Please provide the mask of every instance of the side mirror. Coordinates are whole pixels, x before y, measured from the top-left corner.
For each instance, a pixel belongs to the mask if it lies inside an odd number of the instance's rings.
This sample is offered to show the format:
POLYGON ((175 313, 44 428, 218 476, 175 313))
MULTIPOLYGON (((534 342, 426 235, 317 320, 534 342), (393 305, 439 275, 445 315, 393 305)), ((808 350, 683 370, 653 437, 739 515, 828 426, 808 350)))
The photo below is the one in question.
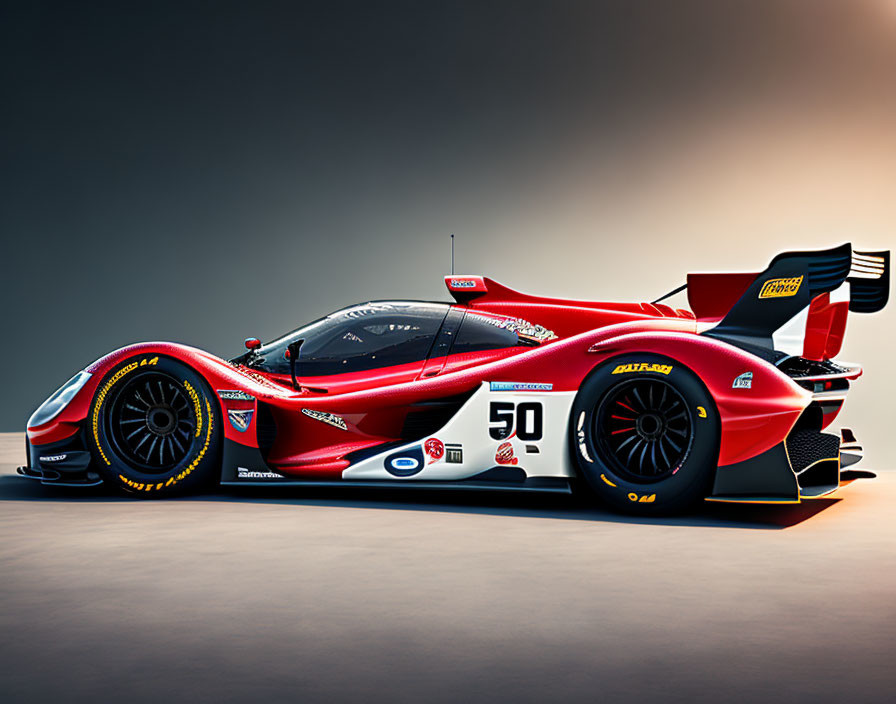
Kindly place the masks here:
POLYGON ((254 350, 260 348, 262 342, 258 338, 250 337, 245 339, 244 343, 245 347, 249 350, 254 350))
POLYGON ((286 353, 289 360, 291 378, 294 389, 298 391, 302 389, 298 382, 296 374, 296 366, 299 359, 300 349, 304 342, 304 339, 299 339, 290 343, 287 347, 286 353))

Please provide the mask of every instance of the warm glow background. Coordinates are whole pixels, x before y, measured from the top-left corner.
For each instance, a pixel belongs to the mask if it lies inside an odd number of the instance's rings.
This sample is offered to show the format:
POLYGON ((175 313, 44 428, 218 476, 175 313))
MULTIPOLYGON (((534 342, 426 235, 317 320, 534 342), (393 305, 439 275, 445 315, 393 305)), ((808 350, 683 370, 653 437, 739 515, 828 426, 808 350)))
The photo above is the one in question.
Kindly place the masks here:
MULTIPOLYGON (((74 372, 111 349, 143 339, 174 339, 232 357, 248 334, 267 338, 353 301, 393 297, 446 299, 441 279, 449 264, 449 232, 457 233, 457 271, 486 274, 516 288, 554 296, 649 300, 679 284, 688 270, 760 270, 779 250, 829 247, 850 239, 861 250, 896 246, 896 5, 882 0, 729 2, 506 3, 304 9, 291 5, 240 5, 53 8, 34 3, 1 11, 0 48, 6 97, 0 133, 2 202, 3 388, 0 430, 20 430, 33 407, 74 372)), ((841 417, 866 446, 868 468, 887 469, 896 464, 892 425, 895 302, 878 316, 851 316, 842 358, 866 365, 841 417)))

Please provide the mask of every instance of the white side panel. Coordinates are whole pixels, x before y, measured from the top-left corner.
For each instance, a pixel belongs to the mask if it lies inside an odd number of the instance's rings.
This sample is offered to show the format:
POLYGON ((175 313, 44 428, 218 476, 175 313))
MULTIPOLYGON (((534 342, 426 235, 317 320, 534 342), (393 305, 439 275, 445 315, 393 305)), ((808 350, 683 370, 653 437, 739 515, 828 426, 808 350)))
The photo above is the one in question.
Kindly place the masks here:
MULTIPOLYGON (((428 438, 391 449, 360 461, 343 471, 341 478, 355 480, 428 480, 453 481, 465 479, 495 467, 516 467, 525 471, 527 477, 573 477, 568 448, 569 415, 575 392, 530 391, 492 391, 493 386, 484 381, 480 387, 443 428, 428 438), (495 439, 490 432, 500 436, 502 428, 511 435, 502 439, 495 439)), ((503 385, 525 387, 525 384, 503 385)))
POLYGON ((785 353, 790 356, 802 356, 808 315, 808 308, 804 308, 780 328, 774 332, 772 336, 774 349, 785 353))
MULTIPOLYGON (((773 332, 773 343, 774 349, 784 352, 792 356, 802 356, 808 316, 808 308, 804 308, 777 331, 773 332)), ((830 292, 830 302, 849 301, 850 295, 849 283, 845 282, 836 289, 830 292)))

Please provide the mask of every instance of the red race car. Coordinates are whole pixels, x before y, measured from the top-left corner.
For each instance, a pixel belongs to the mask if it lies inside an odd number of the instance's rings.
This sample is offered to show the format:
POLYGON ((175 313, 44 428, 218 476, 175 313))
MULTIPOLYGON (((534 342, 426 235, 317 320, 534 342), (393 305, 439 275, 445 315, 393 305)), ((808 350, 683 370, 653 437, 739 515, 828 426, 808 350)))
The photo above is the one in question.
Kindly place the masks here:
POLYGON ((861 367, 837 361, 848 312, 877 312, 887 303, 889 287, 889 252, 855 252, 848 243, 831 250, 781 253, 762 273, 689 273, 686 287, 691 311, 660 303, 613 303, 556 299, 522 294, 481 276, 448 276, 445 283, 455 302, 374 301, 343 309, 264 345, 250 337, 246 353, 228 362, 195 348, 169 343, 143 343, 115 351, 77 374, 38 408, 27 423, 27 465, 18 472, 48 485, 87 486, 105 482, 139 496, 154 497, 222 485, 398 485, 568 491, 579 482, 614 508, 649 513, 677 511, 698 500, 789 503, 830 493, 840 486, 842 468, 860 459, 861 451, 848 429, 837 435, 824 432, 839 412, 851 381, 862 375, 861 367))

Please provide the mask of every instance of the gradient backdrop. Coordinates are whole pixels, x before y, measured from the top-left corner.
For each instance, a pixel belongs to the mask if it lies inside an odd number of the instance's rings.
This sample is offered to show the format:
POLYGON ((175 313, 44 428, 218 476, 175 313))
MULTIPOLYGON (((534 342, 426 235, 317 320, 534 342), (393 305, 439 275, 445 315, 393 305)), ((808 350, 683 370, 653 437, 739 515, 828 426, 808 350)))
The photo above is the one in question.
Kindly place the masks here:
MULTIPOLYGON (((681 283, 687 270, 759 270, 781 249, 826 247, 850 240, 869 249, 896 245, 896 2, 889 0, 620 1, 616 2, 400 3, 3 3, 0 18, 0 194, 2 325, 0 430, 22 430, 29 413, 73 372, 114 348, 143 339, 172 339, 233 357, 248 334, 268 338, 348 303, 386 297, 447 299, 441 279, 449 267, 448 233, 457 232, 457 270, 489 275, 514 287, 548 295, 648 300, 681 283)), ((868 445, 869 465, 881 469, 896 462, 891 436, 895 305, 880 315, 851 318, 843 357, 867 366, 842 416, 868 445)))

